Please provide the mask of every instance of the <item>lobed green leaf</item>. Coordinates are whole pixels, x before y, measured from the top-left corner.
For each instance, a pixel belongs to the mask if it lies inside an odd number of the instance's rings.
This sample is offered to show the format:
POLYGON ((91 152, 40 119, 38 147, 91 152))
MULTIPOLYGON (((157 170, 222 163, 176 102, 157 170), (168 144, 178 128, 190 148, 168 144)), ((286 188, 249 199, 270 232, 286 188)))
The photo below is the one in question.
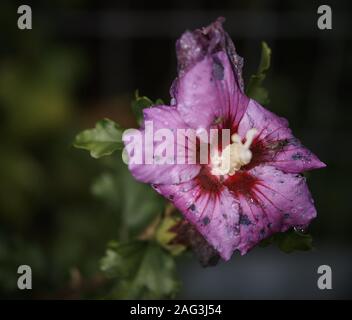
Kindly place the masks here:
POLYGON ((94 158, 99 158, 104 156, 111 155, 114 151, 123 149, 122 136, 123 130, 119 125, 111 120, 107 119, 103 119, 97 123, 95 128, 85 130, 78 134, 75 139, 74 143, 74 147, 84 149, 90 151, 90 155, 94 158))

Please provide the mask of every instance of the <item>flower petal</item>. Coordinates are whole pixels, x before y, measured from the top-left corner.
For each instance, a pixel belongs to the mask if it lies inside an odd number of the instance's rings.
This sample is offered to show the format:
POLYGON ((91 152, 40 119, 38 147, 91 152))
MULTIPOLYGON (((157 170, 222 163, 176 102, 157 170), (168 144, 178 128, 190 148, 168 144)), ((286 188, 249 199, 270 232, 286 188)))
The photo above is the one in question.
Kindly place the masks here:
POLYGON ((225 121, 227 126, 229 124, 237 127, 238 123, 242 117, 248 102, 248 98, 244 94, 244 88, 242 74, 243 60, 237 53, 234 45, 228 34, 224 30, 222 26, 224 18, 220 17, 215 22, 204 28, 185 32, 177 42, 176 45, 179 78, 174 81, 170 90, 172 98, 172 105, 177 104, 182 115, 187 123, 194 128, 208 128, 215 123, 218 125, 225 121))
POLYGON ((239 205, 227 189, 223 189, 217 193, 205 192, 204 191, 196 178, 192 180, 178 185, 167 185, 157 186, 156 190, 172 201, 177 208, 183 213, 186 219, 192 223, 207 241, 210 244, 216 249, 224 260, 230 260, 235 247, 239 244, 239 229, 237 228, 239 220, 239 205))
MULTIPOLYGON (((244 87, 242 75, 243 62, 243 58, 238 55, 231 39, 222 27, 222 23, 226 20, 222 17, 219 18, 206 27, 192 31, 186 31, 176 43, 176 51, 178 63, 178 68, 179 76, 181 76, 187 71, 207 56, 215 54, 220 51, 226 53, 230 60, 232 68, 241 91, 244 92, 244 87)), ((172 86, 171 95, 175 98, 177 91, 177 86, 172 86)))
MULTIPOLYGON (((139 132, 142 139, 142 150, 141 161, 137 163, 130 161, 128 165, 133 176, 138 180, 145 183, 162 184, 170 184, 179 183, 190 180, 198 174, 200 170, 200 166, 196 164, 189 164, 189 160, 196 155, 196 145, 190 140, 184 139, 189 142, 187 145, 181 143, 181 147, 186 147, 185 156, 185 160, 186 164, 178 164, 177 153, 178 155, 177 144, 177 129, 187 129, 188 127, 182 119, 175 107, 165 106, 158 106, 150 108, 144 109, 144 122, 143 127, 139 132), (153 147, 153 151, 152 158, 156 161, 148 164, 145 153, 150 152, 151 148, 146 142, 146 121, 153 124, 152 133, 156 134, 159 129, 168 129, 171 140, 165 139, 161 141, 156 141, 155 137, 151 136, 153 147), (160 147, 163 142, 165 147, 173 151, 166 163, 157 160, 163 155, 159 154, 158 147, 160 147)), ((132 150, 130 150, 128 145, 131 141, 133 135, 138 131, 134 129, 134 132, 124 134, 123 139, 130 158, 132 157, 132 150)))
POLYGON ((277 232, 283 232, 293 227, 305 228, 316 215, 316 211, 304 177, 300 175, 288 173, 285 173, 273 167, 264 165, 258 166, 247 172, 237 173, 224 182, 233 196, 239 199, 241 207, 239 225, 241 238, 237 248, 243 255, 262 240, 277 232))
POLYGON ((252 128, 256 128, 258 133, 251 146, 251 150, 253 155, 251 163, 247 166, 247 170, 259 164, 265 163, 275 167, 285 172, 296 173, 300 173, 309 170, 327 166, 322 162, 310 151, 302 145, 298 139, 293 136, 291 131, 288 127, 288 123, 286 119, 280 117, 267 110, 258 103, 251 99, 247 109, 239 125, 238 132, 244 138, 247 131, 252 128))
POLYGON ((235 79, 231 64, 225 52, 219 52, 210 56, 206 56, 203 60, 196 64, 179 79, 177 91, 177 107, 182 117, 187 124, 194 128, 208 128, 226 122, 236 127, 243 116, 249 100, 241 91, 235 79))

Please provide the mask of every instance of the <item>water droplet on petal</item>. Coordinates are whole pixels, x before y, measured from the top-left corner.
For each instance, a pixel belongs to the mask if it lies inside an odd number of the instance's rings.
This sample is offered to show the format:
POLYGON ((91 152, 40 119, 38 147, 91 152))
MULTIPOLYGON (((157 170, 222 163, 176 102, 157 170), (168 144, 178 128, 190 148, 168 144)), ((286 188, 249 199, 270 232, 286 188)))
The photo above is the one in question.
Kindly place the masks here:
POLYGON ((295 226, 294 229, 296 232, 301 232, 301 233, 305 232, 305 228, 302 226, 295 226))

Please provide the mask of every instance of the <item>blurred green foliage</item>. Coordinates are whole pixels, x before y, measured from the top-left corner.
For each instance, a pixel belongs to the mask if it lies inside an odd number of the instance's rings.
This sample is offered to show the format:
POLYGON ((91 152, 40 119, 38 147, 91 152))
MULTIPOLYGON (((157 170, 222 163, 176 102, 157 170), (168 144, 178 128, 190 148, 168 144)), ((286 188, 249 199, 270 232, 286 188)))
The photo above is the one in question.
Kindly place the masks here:
POLYGON ((149 299, 170 298, 174 297, 178 290, 179 285, 175 278, 176 269, 174 258, 153 241, 132 241, 125 243, 111 243, 108 248, 105 256, 101 262, 101 267, 109 276, 115 280, 111 295, 112 298, 136 299, 149 299))
POLYGON ((75 96, 77 84, 84 74, 84 55, 79 51, 55 44, 38 28, 24 34, 13 28, 13 21, 17 20, 15 4, 3 3, 0 11, 1 31, 7 30, 3 39, 6 43, 0 50, 0 131, 3 136, 0 162, 0 297, 47 298, 96 297, 104 283, 100 284, 99 261, 107 241, 117 232, 117 225, 111 217, 117 214, 111 210, 99 210, 99 203, 90 197, 89 186, 98 171, 84 155, 72 151, 70 143, 79 122, 77 102, 75 96), (33 290, 27 293, 17 289, 17 267, 23 264, 31 265, 33 273, 33 290))
POLYGON ((251 76, 248 83, 246 87, 246 94, 260 103, 266 106, 270 102, 268 90, 263 87, 262 84, 266 76, 266 74, 270 67, 271 55, 271 50, 266 42, 262 42, 262 48, 260 62, 258 68, 257 73, 251 76))
POLYGON ((71 135, 70 128, 74 122, 73 103, 70 92, 77 72, 74 67, 74 61, 69 53, 56 51, 55 54, 44 54, 42 59, 27 61, 9 58, 0 62, 0 111, 4 119, 0 131, 7 138, 2 143, 2 151, 0 157, 0 175, 2 182, 0 186, 0 283, 0 296, 26 294, 17 290, 17 267, 22 264, 29 264, 33 270, 35 285, 31 297, 40 296, 65 296, 64 289, 69 286, 71 268, 80 268, 82 273, 93 274, 97 262, 92 259, 102 237, 93 238, 98 235, 97 229, 107 222, 88 212, 93 213, 89 205, 92 201, 82 193, 90 179, 85 171, 91 171, 85 159, 71 154, 67 142, 71 135))
POLYGON ((102 204, 108 208, 118 213, 115 220, 119 227, 114 239, 119 241, 110 242, 105 256, 101 261, 101 269, 107 277, 112 279, 106 298, 124 299, 151 298, 155 299, 174 297, 179 287, 176 278, 174 256, 182 252, 185 247, 180 245, 168 246, 168 240, 172 240, 169 229, 179 221, 164 216, 165 202, 149 185, 137 182, 130 173, 126 165, 122 161, 120 152, 110 155, 116 150, 121 148, 114 147, 113 143, 121 143, 121 135, 118 131, 120 127, 111 120, 101 120, 94 129, 89 129, 77 134, 74 144, 77 148, 89 150, 93 158, 108 156, 103 159, 105 168, 104 173, 97 177, 91 187, 93 195, 102 200, 102 204))
POLYGON ((102 204, 107 207, 118 213, 118 217, 119 233, 113 238, 119 240, 127 240, 132 239, 141 234, 148 225, 152 223, 157 216, 163 213, 165 205, 164 199, 160 196, 148 185, 136 181, 129 172, 126 165, 119 159, 121 156, 119 153, 118 157, 105 158, 105 169, 103 173, 95 179, 92 185, 92 193, 98 198, 102 200, 102 204))

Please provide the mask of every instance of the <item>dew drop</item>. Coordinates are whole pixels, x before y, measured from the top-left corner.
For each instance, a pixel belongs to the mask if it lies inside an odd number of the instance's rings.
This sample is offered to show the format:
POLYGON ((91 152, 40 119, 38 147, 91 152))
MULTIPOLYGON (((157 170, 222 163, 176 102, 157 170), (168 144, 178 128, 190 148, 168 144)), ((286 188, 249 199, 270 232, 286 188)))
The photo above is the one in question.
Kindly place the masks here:
POLYGON ((303 233, 304 231, 305 233, 305 228, 301 226, 295 226, 294 229, 294 231, 303 233))

